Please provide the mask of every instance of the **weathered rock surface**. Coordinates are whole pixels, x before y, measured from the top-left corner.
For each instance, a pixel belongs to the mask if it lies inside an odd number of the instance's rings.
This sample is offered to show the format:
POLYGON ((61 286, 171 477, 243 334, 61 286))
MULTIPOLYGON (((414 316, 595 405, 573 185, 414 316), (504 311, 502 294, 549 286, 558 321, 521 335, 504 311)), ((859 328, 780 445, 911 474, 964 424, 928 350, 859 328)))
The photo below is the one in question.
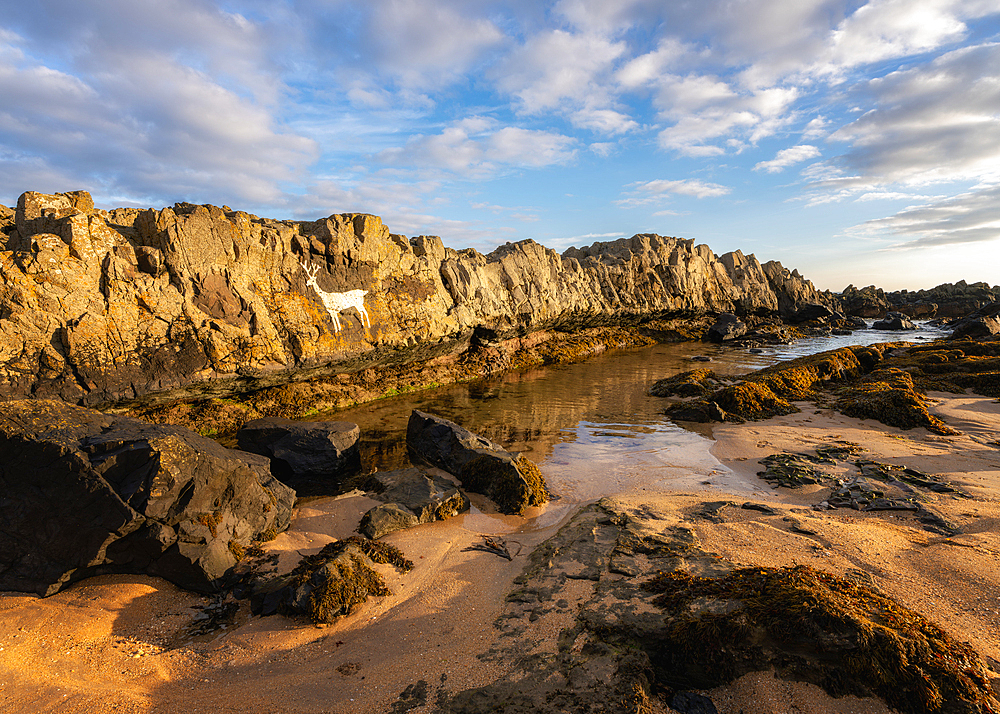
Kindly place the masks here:
POLYGON ((362 518, 358 531, 369 538, 376 539, 391 532, 438 520, 444 520, 470 508, 468 500, 456 486, 443 478, 419 468, 410 468, 395 471, 374 473, 365 486, 377 498, 386 502, 370 510, 362 518))
POLYGON ((300 495, 336 495, 345 479, 358 473, 361 467, 359 446, 360 430, 356 424, 342 421, 306 422, 270 417, 247 422, 237 433, 238 447, 245 451, 265 456, 270 459, 272 473, 283 482, 296 489, 300 495))
MULTIPOLYGON (((727 502, 695 504, 685 509, 658 503, 604 501, 581 509, 555 536, 533 551, 496 624, 502 633, 497 646, 483 657, 513 665, 494 682, 455 693, 439 691, 435 710, 451 714, 536 712, 540 714, 605 712, 617 714, 666 710, 665 703, 693 703, 681 693, 714 688, 750 672, 774 670, 781 679, 814 683, 836 698, 848 694, 880 698, 896 711, 912 714, 993 712, 999 706, 990 685, 990 667, 968 644, 959 642, 920 615, 879 591, 871 578, 857 570, 845 579, 806 566, 746 568, 703 548, 698 539, 699 520, 730 521, 727 502)), ((771 509, 749 518, 799 533, 809 532, 793 519, 771 509)))
POLYGON ((891 330, 895 331, 912 330, 916 329, 916 325, 900 312, 890 312, 881 320, 877 321, 872 325, 872 329, 879 330, 891 330))
POLYGON ((706 332, 706 338, 710 341, 718 343, 729 341, 746 334, 747 330, 747 326, 735 315, 731 313, 724 313, 719 316, 717 320, 706 332))
POLYGON ((967 316, 949 324, 953 329, 950 339, 986 337, 1000 334, 1000 301, 987 304, 974 311, 967 316))
POLYGON ((408 422, 406 442, 412 459, 428 463, 456 476, 466 490, 485 495, 493 501, 501 512, 511 514, 522 514, 527 507, 540 505, 549 499, 544 480, 537 467, 524 456, 508 452, 501 446, 441 417, 414 410, 408 422))
POLYGON ((0 589, 51 595, 72 581, 103 573, 143 573, 161 576, 185 588, 208 592, 216 588, 247 546, 257 539, 270 539, 289 525, 295 492, 272 477, 264 458, 231 450, 181 427, 154 425, 48 400, 26 400, 0 404, 0 589))
POLYGON ((886 292, 874 286, 859 289, 850 284, 838 297, 846 314, 870 318, 880 317, 891 311, 899 312, 912 318, 960 318, 1000 298, 1000 286, 991 287, 984 282, 968 284, 963 280, 953 284, 946 283, 927 290, 886 292))
POLYGON ((86 192, 49 195, 29 192, 20 197, 16 211, 0 211, 0 397, 54 397, 88 406, 228 394, 316 376, 461 352, 475 332, 499 339, 544 328, 636 323, 648 319, 716 312, 792 314, 801 303, 833 301, 792 270, 736 252, 720 257, 692 241, 646 234, 558 254, 531 241, 501 246, 488 255, 445 248, 440 238, 394 236, 375 215, 341 214, 313 222, 276 221, 218 207, 182 204, 160 210, 97 210, 86 192))

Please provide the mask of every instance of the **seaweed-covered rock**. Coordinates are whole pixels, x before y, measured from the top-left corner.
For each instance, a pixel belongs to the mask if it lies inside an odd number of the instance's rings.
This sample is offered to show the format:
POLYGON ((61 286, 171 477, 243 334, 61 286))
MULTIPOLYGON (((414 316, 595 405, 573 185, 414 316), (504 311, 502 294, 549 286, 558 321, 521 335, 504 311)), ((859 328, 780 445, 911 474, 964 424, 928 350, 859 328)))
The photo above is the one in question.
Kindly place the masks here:
POLYGON ((50 400, 0 402, 0 590, 22 590, 50 596, 72 581, 104 573, 142 573, 161 576, 185 588, 209 593, 219 587, 246 547, 256 540, 268 539, 288 527, 295 493, 270 475, 266 461, 257 456, 227 449, 182 427, 148 424, 50 400))
POLYGON ((988 666, 970 645, 958 641, 920 615, 880 592, 864 574, 844 579, 805 566, 744 568, 700 547, 695 520, 708 509, 726 517, 716 504, 679 508, 658 503, 624 502, 607 499, 581 509, 550 539, 534 550, 495 624, 503 633, 492 656, 512 664, 498 680, 480 687, 439 697, 435 709, 444 713, 625 714, 665 710, 667 703, 696 704, 680 693, 722 686, 750 672, 774 670, 781 679, 814 683, 831 695, 877 696, 904 714, 993 714, 1000 706, 991 692, 988 666), (539 626, 559 631, 559 638, 536 638, 539 626))
POLYGON ((306 615, 315 623, 329 623, 340 617, 348 615, 370 596, 383 596, 391 593, 374 567, 374 563, 391 564, 405 572, 414 566, 398 549, 390 545, 354 536, 325 546, 316 554, 304 557, 288 575, 276 579, 255 592, 250 600, 254 614, 267 615, 278 613, 289 615, 306 615))
POLYGON ((407 446, 412 458, 435 466, 456 476, 466 490, 485 495, 493 501, 501 512, 511 514, 522 514, 528 507, 541 505, 547 501, 548 493, 544 479, 536 465, 522 455, 508 452, 499 445, 441 417, 414 410, 409 419, 407 431, 407 446))
POLYGON ((272 417, 248 421, 237 433, 239 449, 270 457, 272 474, 296 489, 300 495, 335 495, 340 492, 343 481, 360 470, 361 466, 358 444, 360 433, 358 426, 350 422, 340 421, 304 422, 272 417))
POLYGON ((711 369, 698 369, 685 372, 659 380, 650 387, 650 395, 658 397, 703 397, 719 386, 719 379, 711 369))
POLYGON ((863 419, 875 419, 885 424, 906 429, 922 426, 938 434, 955 434, 954 430, 928 411, 926 400, 915 390, 913 380, 909 373, 895 367, 877 370, 845 386, 840 390, 836 408, 847 416, 863 419))
POLYGON ((818 483, 830 477, 812 465, 818 461, 802 454, 776 453, 760 459, 761 464, 765 466, 765 470, 757 473, 759 478, 773 483, 777 486, 782 486, 790 488, 798 488, 804 485, 818 483))
POLYGON ((372 539, 376 539, 391 532, 436 520, 445 520, 469 508, 469 502, 459 489, 445 479, 418 468, 410 468, 389 472, 374 473, 365 486, 376 498, 387 502, 370 510, 364 515, 358 528, 359 532, 372 539))
POLYGON ((721 577, 702 577, 679 569, 656 576, 648 587, 658 594, 654 602, 665 610, 667 617, 661 665, 675 678, 686 679, 700 688, 716 686, 747 672, 775 666, 785 677, 814 682, 836 696, 847 694, 876 695, 901 712, 969 713, 995 711, 987 666, 969 645, 957 641, 927 619, 863 582, 845 579, 802 565, 780 568, 739 568, 721 577))

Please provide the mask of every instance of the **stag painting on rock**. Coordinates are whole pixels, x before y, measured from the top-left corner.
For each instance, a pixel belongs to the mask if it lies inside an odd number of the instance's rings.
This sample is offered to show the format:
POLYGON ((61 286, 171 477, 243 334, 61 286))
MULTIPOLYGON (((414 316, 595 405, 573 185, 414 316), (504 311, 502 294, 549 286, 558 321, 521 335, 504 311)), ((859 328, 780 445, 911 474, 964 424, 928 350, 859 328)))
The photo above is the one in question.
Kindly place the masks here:
POLYGON ((307 263, 300 261, 301 266, 307 275, 306 285, 314 288, 334 322, 335 333, 339 333, 341 329, 339 313, 350 308, 355 308, 361 316, 363 327, 371 328, 371 321, 364 305, 364 297, 368 291, 362 290, 353 290, 342 293, 326 292, 317 285, 316 276, 320 266, 314 266, 311 270, 307 263))

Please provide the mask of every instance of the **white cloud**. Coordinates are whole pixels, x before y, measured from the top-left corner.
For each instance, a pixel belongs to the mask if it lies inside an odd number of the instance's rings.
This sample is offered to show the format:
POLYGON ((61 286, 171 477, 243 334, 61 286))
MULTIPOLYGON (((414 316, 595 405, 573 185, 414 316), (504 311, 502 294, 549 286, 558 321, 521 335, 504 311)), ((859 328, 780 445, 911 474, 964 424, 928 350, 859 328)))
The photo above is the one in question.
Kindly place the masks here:
POLYGON ((610 109, 583 109, 571 114, 571 122, 577 127, 590 129, 596 132, 609 135, 624 133, 638 128, 639 124, 626 115, 610 109))
POLYGON ((470 117, 447 128, 439 134, 427 136, 419 135, 411 138, 404 146, 383 151, 378 156, 381 161, 397 165, 442 168, 456 173, 483 178, 512 167, 526 167, 537 168, 549 165, 566 163, 575 157, 575 139, 557 133, 513 127, 495 128, 495 122, 481 117, 470 117))
POLYGON ((851 231, 863 235, 892 235, 909 239, 892 247, 899 249, 908 249, 1000 240, 1000 185, 992 185, 923 205, 909 207, 889 217, 872 220, 854 227, 851 231))
POLYGON ((1000 66, 1000 44, 989 44, 949 52, 928 64, 892 73, 885 77, 871 80, 858 91, 874 108, 850 124, 833 133, 830 139, 849 142, 851 146, 839 161, 849 169, 871 180, 916 184, 974 178, 1000 168, 1000 86, 993 68, 1000 66))
POLYGON ((657 204, 672 194, 690 196, 698 198, 718 197, 726 195, 732 192, 730 188, 719 184, 703 182, 697 179, 675 180, 658 179, 645 182, 635 182, 627 186, 629 195, 625 198, 614 202, 624 208, 632 208, 645 205, 657 204))
POLYGON ((371 17, 369 28, 363 39, 365 49, 373 54, 378 69, 397 78, 403 85, 421 87, 446 84, 457 79, 484 53, 504 39, 504 34, 493 22, 484 17, 469 17, 448 4, 431 0, 381 0, 370 5, 371 17))
POLYGON ((758 162, 753 168, 754 171, 763 170, 769 173, 774 173, 779 172, 790 166, 800 162, 820 156, 821 153, 817 147, 810 145, 798 145, 779 151, 773 160, 758 162))
POLYGON ((607 100, 601 79, 612 70, 613 62, 625 53, 627 47, 624 42, 614 42, 598 34, 576 34, 558 29, 536 34, 508 55, 495 72, 500 89, 519 98, 521 109, 529 114, 565 108, 566 104, 581 107, 601 107, 607 100))

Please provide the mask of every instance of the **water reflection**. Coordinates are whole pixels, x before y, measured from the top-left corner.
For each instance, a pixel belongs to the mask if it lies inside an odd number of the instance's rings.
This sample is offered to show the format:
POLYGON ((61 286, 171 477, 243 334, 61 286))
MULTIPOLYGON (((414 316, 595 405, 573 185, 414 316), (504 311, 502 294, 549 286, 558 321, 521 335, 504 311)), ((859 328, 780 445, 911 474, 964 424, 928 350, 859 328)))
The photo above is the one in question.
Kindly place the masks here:
POLYGON ((473 383, 446 386, 409 395, 401 395, 336 413, 333 418, 357 422, 361 428, 362 461, 368 469, 390 470, 408 465, 405 443, 406 426, 412 408, 446 417, 515 451, 523 451, 540 466, 553 491, 565 499, 580 502, 632 488, 667 489, 680 477, 701 474, 707 479, 723 468, 708 452, 709 438, 674 425, 663 415, 663 400, 648 395, 647 390, 655 380, 698 367, 709 367, 720 374, 735 375, 792 358, 844 346, 899 340, 920 341, 945 335, 924 325, 920 331, 899 333, 865 330, 846 336, 804 339, 794 344, 769 347, 754 352, 698 343, 659 345, 636 350, 605 353, 582 363, 512 373, 473 383), (691 362, 694 355, 710 356, 712 363, 691 362))

